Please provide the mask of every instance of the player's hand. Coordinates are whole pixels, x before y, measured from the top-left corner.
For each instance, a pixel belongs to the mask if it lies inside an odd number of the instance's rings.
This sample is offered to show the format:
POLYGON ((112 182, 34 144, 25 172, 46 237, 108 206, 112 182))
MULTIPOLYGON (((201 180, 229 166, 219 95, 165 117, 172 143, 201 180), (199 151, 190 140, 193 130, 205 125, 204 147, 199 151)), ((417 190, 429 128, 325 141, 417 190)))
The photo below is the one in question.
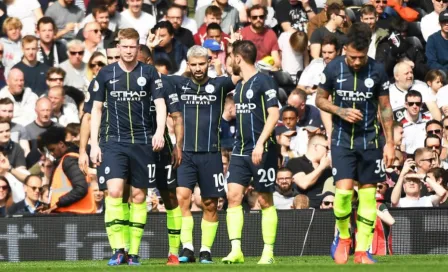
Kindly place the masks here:
POLYGON ((386 168, 388 168, 392 166, 395 158, 395 151, 394 144, 392 143, 386 143, 383 150, 383 161, 385 165, 386 168))
POLYGON ((157 133, 153 136, 152 140, 153 150, 154 152, 158 152, 162 150, 164 146, 165 142, 163 133, 157 133))
POLYGON ((344 120, 350 123, 355 123, 362 120, 363 119, 363 115, 360 110, 351 108, 339 108, 337 112, 337 115, 344 120))
POLYGON ((180 146, 176 145, 176 146, 173 151, 173 155, 171 159, 172 161, 171 163, 175 169, 176 168, 179 167, 182 161, 182 150, 180 146))
POLYGON ((86 152, 82 152, 79 154, 78 163, 79 167, 81 171, 82 171, 84 175, 88 175, 89 159, 89 158, 86 152))
POLYGON ((401 174, 406 174, 410 172, 414 172, 413 167, 415 167, 416 162, 411 159, 407 159, 404 163, 401 174))
POLYGON ((102 160, 102 156, 100 147, 97 145, 92 145, 91 147, 90 158, 94 165, 99 166, 101 164, 102 160))
POLYGON ((254 165, 259 165, 261 163, 262 159, 262 157, 264 149, 263 145, 257 144, 254 149, 252 153, 252 161, 254 165))

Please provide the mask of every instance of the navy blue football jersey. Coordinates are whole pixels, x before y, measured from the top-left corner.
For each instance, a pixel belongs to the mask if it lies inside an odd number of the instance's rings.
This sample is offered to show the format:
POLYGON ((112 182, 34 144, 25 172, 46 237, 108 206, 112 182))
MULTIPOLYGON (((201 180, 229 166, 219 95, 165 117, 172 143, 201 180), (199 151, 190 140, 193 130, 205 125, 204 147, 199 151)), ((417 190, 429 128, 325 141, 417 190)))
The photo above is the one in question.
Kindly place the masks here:
POLYGON ((360 71, 356 72, 349 68, 345 60, 345 56, 341 56, 336 58, 326 66, 321 76, 321 83, 319 87, 332 95, 333 104, 343 108, 353 108, 361 111, 364 119, 354 124, 348 122, 336 115, 332 116, 333 123, 332 140, 332 145, 340 146, 351 149, 371 149, 380 147, 380 123, 377 117, 379 96, 389 95, 389 81, 383 65, 370 58, 367 63, 360 71))
POLYGON ((151 144, 152 132, 152 128, 157 124, 152 124, 151 111, 151 99, 164 98, 163 85, 162 80, 154 67, 149 65, 138 62, 135 68, 130 72, 123 71, 118 62, 106 66, 102 68, 95 79, 99 85, 94 84, 95 101, 105 102, 104 106, 106 110, 102 117, 105 121, 104 129, 101 131, 100 142, 106 142, 110 141, 128 143, 151 144))
POLYGON ((184 122, 184 140, 183 151, 198 152, 215 152, 220 151, 220 139, 219 134, 220 124, 224 108, 225 98, 228 93, 233 90, 235 86, 230 77, 223 77, 211 78, 205 83, 201 85, 196 84, 192 79, 178 76, 170 76, 170 81, 176 85, 176 89, 178 93, 184 122))
MULTIPOLYGON (((236 138, 232 154, 242 156, 251 154, 265 125, 268 115, 267 109, 271 107, 278 107, 277 91, 278 92, 274 79, 263 73, 257 73, 245 83, 239 82, 236 87, 235 90, 234 98, 236 110, 236 138)), ((270 134, 270 138, 265 143, 265 150, 267 151, 270 145, 276 144, 274 131, 270 134)))

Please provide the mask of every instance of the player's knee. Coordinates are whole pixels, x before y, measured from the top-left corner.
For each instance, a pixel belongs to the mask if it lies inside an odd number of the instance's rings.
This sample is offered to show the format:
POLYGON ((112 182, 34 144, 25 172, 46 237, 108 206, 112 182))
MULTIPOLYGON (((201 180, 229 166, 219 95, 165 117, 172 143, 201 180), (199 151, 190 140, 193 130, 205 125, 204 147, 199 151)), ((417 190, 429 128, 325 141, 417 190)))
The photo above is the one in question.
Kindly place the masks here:
POLYGON ((202 198, 203 210, 209 212, 216 212, 217 210, 218 199, 216 198, 202 198))
POLYGON ((108 188, 108 196, 112 197, 113 198, 122 198, 123 196, 123 190, 120 188, 108 188))
POLYGON ((176 193, 174 190, 160 190, 160 194, 164 202, 165 206, 166 209, 171 210, 177 208, 178 204, 176 193))
POLYGON ((235 191, 230 191, 229 189, 229 191, 227 194, 228 203, 229 207, 233 207, 241 205, 242 201, 244 195, 240 193, 235 191))
POLYGON ((139 189, 135 188, 133 188, 132 193, 132 203, 139 204, 144 203, 146 200, 146 190, 139 189))
POLYGON ((258 200, 259 203, 261 208, 264 209, 268 208, 272 206, 273 206, 273 197, 272 193, 259 193, 258 200))

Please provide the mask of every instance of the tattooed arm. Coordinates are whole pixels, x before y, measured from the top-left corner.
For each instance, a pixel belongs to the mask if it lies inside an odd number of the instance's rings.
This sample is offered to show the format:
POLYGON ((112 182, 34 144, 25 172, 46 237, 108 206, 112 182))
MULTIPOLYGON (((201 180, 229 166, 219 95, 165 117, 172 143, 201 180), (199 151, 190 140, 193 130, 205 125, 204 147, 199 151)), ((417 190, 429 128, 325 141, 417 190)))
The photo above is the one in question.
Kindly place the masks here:
POLYGON ((318 88, 316 96, 316 106, 323 111, 333 114, 338 116, 344 120, 351 123, 355 123, 362 120, 363 116, 361 112, 357 109, 349 108, 343 108, 336 106, 328 99, 330 94, 322 88, 318 88))
POLYGON ((392 164, 395 156, 394 153, 394 148, 393 125, 393 112, 390 104, 390 100, 389 95, 383 95, 379 97, 379 106, 381 121, 386 140, 386 144, 384 148, 384 164, 388 167, 392 164))

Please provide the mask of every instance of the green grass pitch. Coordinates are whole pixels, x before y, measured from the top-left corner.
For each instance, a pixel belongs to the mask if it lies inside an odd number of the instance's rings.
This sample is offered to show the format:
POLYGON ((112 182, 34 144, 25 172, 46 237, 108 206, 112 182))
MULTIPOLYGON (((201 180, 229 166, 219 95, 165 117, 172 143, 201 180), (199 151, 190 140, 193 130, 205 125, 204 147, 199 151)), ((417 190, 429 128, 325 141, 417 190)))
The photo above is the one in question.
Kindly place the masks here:
POLYGON ((405 256, 398 256, 376 257, 378 263, 374 265, 354 265, 352 257, 347 265, 335 265, 329 256, 313 257, 276 257, 276 264, 267 266, 261 266, 256 264, 258 258, 247 258, 245 264, 233 265, 225 265, 217 262, 221 258, 215 258, 216 264, 205 265, 197 264, 187 264, 174 267, 165 265, 165 259, 158 259, 142 260, 142 266, 138 267, 131 267, 124 265, 116 267, 107 267, 107 261, 76 261, 72 262, 64 261, 50 261, 9 263, 5 262, 0 262, 0 271, 4 272, 15 271, 31 271, 35 272, 40 271, 60 271, 64 272, 73 271, 93 271, 97 272, 104 271, 154 271, 158 272, 169 271, 211 271, 215 272, 234 271, 255 271, 259 272, 272 271, 298 271, 302 272, 307 271, 320 272, 329 271, 327 272, 348 271, 358 272, 381 271, 403 272, 420 271, 429 271, 434 272, 441 271, 445 272, 448 264, 448 256, 444 255, 409 255, 405 256))

